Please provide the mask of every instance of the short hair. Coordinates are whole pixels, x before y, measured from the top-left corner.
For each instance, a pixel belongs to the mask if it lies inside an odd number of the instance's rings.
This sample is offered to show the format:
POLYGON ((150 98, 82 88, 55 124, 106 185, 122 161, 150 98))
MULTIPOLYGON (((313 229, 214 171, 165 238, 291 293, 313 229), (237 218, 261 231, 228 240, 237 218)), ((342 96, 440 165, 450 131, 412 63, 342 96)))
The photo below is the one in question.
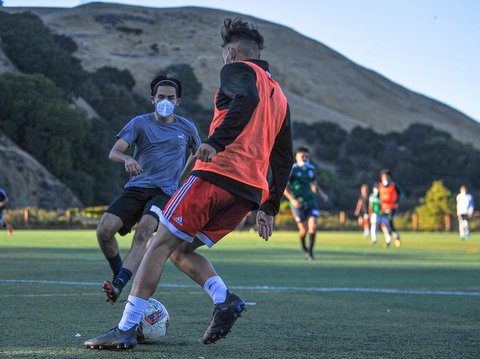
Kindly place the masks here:
POLYGON ((388 169, 383 169, 382 171, 381 169, 380 176, 384 175, 388 175, 389 177, 393 176, 391 175, 391 171, 388 169))
POLYGON ((238 17, 233 20, 229 18, 225 18, 223 26, 221 30, 221 34, 223 42, 222 47, 224 47, 229 43, 234 42, 240 40, 244 40, 244 43, 247 44, 256 45, 258 50, 262 50, 264 47, 264 38, 259 32, 254 25, 242 20, 242 18, 238 17))
POLYGON ((309 155, 309 151, 308 148, 304 147, 299 147, 298 149, 297 147, 296 154, 301 153, 308 153, 309 155))
POLYGON ((151 81, 150 85, 151 91, 151 96, 155 96, 157 89, 160 85, 174 87, 176 90, 176 94, 178 98, 181 98, 182 86, 180 81, 174 78, 170 78, 165 75, 159 75, 151 81))

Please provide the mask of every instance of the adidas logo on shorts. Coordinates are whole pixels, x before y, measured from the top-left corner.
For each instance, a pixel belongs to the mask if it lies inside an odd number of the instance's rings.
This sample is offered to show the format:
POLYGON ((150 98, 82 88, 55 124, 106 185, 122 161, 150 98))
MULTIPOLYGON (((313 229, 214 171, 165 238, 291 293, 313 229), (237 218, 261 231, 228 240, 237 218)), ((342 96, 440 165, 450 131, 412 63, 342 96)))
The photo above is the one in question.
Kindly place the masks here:
POLYGON ((175 216, 174 221, 181 225, 183 224, 183 221, 181 216, 177 217, 176 218, 175 216))

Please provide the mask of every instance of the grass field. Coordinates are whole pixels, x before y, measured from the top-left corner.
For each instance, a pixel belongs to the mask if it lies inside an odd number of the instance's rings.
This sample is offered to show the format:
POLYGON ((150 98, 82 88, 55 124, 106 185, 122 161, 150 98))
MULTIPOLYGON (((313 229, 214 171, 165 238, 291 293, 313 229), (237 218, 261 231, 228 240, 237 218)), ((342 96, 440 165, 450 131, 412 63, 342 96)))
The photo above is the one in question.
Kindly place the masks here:
MULTIPOLYGON (((200 340, 210 320, 213 307, 209 297, 168 262, 162 283, 182 286, 162 286, 154 295, 170 310, 171 330, 160 345, 139 345, 131 352, 90 351, 82 347, 83 341, 116 326, 124 306, 106 304, 99 284, 110 277, 110 271, 98 248, 94 231, 18 231, 8 238, 5 231, 0 232, 0 358, 321 358, 480 358, 480 234, 474 234, 469 241, 460 242, 456 234, 404 233, 402 248, 383 249, 380 245, 372 246, 357 233, 319 232, 315 262, 307 262, 300 253, 296 233, 277 232, 267 244, 254 234, 244 232, 231 234, 215 248, 203 250, 229 285, 250 304, 227 338, 214 345, 204 346, 200 340), (396 293, 368 292, 368 289, 397 289, 396 293)), ((128 248, 130 241, 129 237, 121 239, 122 253, 128 248)))

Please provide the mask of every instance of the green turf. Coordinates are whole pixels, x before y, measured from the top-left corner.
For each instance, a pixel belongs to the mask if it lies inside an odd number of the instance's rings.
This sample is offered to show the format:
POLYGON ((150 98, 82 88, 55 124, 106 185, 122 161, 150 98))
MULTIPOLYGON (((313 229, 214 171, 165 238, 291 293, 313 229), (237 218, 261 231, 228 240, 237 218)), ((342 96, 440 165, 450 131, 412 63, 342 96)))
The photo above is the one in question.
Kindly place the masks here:
MULTIPOLYGON (((209 297, 198 287, 184 288, 160 287, 155 295, 170 311, 171 329, 161 344, 136 347, 133 351, 125 353, 87 350, 82 348, 83 341, 113 327, 119 320, 124 306, 106 304, 100 289, 100 282, 110 277, 110 271, 98 248, 93 231, 15 231, 13 237, 7 237, 5 231, 0 232, 0 279, 98 282, 99 286, 25 283, 0 283, 0 358, 302 358, 480 358, 480 296, 428 295, 341 292, 309 292, 296 290, 238 289, 234 291, 248 302, 257 303, 247 307, 247 312, 236 324, 229 336, 215 345, 205 346, 200 341, 210 319, 212 307, 209 297)), ((372 246, 358 233, 322 232, 318 234, 317 261, 307 262, 299 252, 296 233, 278 232, 267 244, 254 234, 244 232, 231 234, 215 248, 202 250, 214 264, 226 282, 232 286, 335 287, 480 292, 480 234, 474 234, 469 241, 460 242, 456 234, 404 233, 402 248, 383 249, 381 245, 372 246)), ((192 284, 189 280, 168 262, 162 282, 173 284, 192 284)), ((130 245, 129 237, 121 239, 122 253, 130 245)))

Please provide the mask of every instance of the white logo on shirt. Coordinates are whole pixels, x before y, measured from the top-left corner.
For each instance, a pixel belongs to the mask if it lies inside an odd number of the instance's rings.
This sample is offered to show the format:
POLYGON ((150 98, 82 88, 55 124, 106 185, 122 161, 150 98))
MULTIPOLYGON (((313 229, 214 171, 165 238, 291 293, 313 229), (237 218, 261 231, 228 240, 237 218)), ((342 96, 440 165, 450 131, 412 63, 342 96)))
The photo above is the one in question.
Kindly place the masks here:
POLYGON ((183 224, 183 220, 181 216, 177 217, 176 218, 175 216, 174 221, 181 225, 183 224))

